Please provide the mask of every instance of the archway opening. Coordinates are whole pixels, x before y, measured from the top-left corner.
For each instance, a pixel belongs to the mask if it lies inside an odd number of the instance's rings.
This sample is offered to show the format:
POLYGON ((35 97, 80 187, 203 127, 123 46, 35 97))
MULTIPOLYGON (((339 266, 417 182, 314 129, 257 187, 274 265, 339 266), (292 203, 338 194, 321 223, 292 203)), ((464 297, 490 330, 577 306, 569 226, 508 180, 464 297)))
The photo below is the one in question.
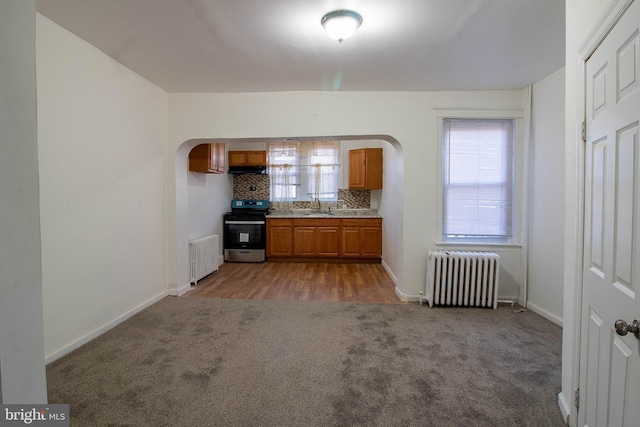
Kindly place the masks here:
MULTIPOLYGON (((235 198, 246 198, 239 194, 238 185, 234 190, 234 176, 229 174, 205 174, 188 171, 188 155, 193 148, 201 144, 224 143, 226 147, 226 152, 240 150, 265 150, 268 142, 297 141, 303 144, 307 142, 324 140, 341 141, 341 163, 345 162, 351 149, 370 147, 383 149, 383 189, 371 191, 370 199, 371 207, 383 217, 383 248, 382 263, 394 282, 398 286, 402 269, 402 251, 404 190, 404 162, 402 146, 399 141, 388 135, 357 135, 339 136, 221 139, 217 138, 193 139, 186 141, 177 148, 175 156, 176 221, 175 276, 176 289, 170 289, 171 294, 181 295, 189 290, 188 242, 203 235, 218 234, 222 237, 222 217, 230 208, 230 201, 235 198)), ((340 167, 340 186, 345 186, 344 168, 340 167)), ((221 247, 219 253, 223 253, 221 247)))

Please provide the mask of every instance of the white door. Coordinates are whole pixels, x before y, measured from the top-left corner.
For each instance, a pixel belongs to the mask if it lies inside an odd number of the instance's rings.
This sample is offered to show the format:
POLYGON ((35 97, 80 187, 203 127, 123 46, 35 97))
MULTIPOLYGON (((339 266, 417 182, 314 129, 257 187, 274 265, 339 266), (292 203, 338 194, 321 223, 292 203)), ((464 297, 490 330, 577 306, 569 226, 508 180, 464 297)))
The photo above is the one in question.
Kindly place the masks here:
POLYGON ((640 152, 639 130, 640 110, 640 53, 639 48, 640 0, 632 3, 616 25, 586 63, 586 108, 587 138, 585 150, 585 190, 582 325, 580 364, 580 407, 578 413, 578 426, 640 427, 640 342, 638 333, 629 332, 623 336, 624 328, 620 327, 620 334, 616 333, 615 323, 619 318, 631 325, 632 321, 640 318, 640 152))

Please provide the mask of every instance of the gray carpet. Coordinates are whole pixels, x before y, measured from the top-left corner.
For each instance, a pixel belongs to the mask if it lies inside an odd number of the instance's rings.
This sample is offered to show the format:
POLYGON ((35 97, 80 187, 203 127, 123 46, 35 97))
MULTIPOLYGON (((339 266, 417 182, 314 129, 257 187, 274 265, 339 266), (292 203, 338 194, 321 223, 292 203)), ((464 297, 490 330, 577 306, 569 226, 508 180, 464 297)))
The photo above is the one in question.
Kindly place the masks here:
POLYGON ((47 367, 49 403, 70 403, 72 426, 492 426, 564 426, 556 398, 560 390, 561 328, 531 312, 515 313, 511 306, 502 306, 497 310, 469 308, 430 308, 412 304, 377 304, 216 299, 167 297, 96 339, 47 367))

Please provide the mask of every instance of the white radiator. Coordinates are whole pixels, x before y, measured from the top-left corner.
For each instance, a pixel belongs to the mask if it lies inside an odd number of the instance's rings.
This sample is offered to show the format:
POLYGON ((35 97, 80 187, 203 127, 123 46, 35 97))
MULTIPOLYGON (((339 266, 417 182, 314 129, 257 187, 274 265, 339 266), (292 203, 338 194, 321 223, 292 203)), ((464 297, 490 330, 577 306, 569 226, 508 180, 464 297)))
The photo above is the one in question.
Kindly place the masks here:
POLYGON ((197 281, 211 273, 218 270, 219 246, 219 235, 211 235, 189 241, 189 255, 190 283, 197 284, 197 281))
POLYGON ((499 267, 499 255, 491 252, 436 251, 430 251, 428 257, 426 288, 421 300, 426 300, 431 308, 433 305, 491 307, 497 308, 498 301, 499 267))

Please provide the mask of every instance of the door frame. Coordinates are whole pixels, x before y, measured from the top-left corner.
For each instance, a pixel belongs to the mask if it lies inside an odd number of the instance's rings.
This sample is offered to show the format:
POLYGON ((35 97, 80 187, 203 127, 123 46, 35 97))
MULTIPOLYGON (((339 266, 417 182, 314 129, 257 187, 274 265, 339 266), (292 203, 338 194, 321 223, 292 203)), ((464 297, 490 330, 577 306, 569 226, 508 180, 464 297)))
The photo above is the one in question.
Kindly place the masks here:
POLYGON ((576 397, 575 395, 580 383, 581 342, 582 322, 583 269, 584 237, 585 194, 585 143, 582 138, 582 123, 586 123, 586 92, 587 78, 586 69, 587 61, 618 22, 624 13, 635 0, 612 0, 608 8, 601 17, 580 46, 578 56, 580 75, 580 82, 577 102, 579 107, 580 122, 575 124, 577 150, 576 151, 576 166, 579 195, 576 212, 574 214, 575 219, 576 247, 581 253, 576 258, 574 266, 575 285, 573 319, 573 334, 574 338, 572 344, 573 357, 572 376, 572 392, 569 416, 570 427, 578 427, 578 411, 575 405, 576 397))

